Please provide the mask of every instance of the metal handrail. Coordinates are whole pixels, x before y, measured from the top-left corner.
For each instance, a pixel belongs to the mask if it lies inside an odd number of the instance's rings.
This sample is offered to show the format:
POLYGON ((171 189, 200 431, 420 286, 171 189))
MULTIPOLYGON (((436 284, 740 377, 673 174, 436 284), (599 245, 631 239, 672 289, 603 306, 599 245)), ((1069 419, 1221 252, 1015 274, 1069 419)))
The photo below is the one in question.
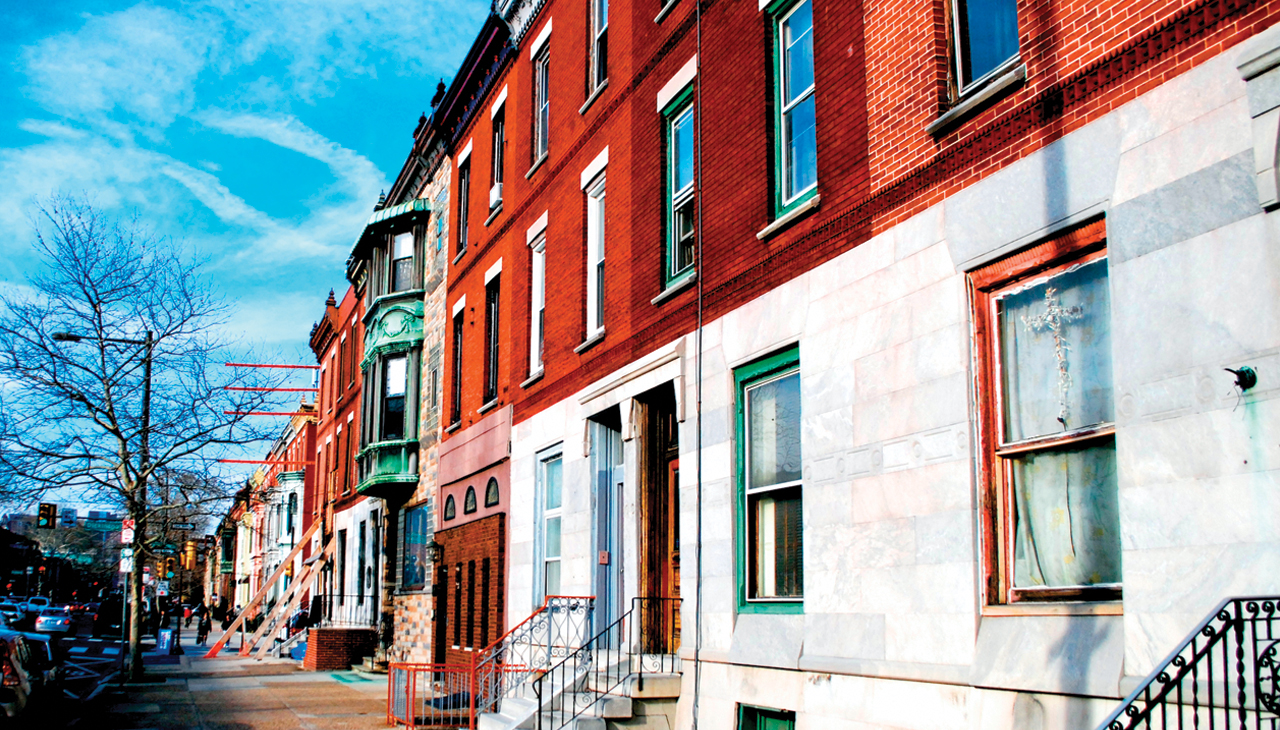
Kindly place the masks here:
POLYGON ((1265 728, 1276 730, 1280 725, 1280 597, 1230 597, 1219 603, 1099 726, 1097 730, 1128 730, 1139 727, 1158 727, 1265 728))

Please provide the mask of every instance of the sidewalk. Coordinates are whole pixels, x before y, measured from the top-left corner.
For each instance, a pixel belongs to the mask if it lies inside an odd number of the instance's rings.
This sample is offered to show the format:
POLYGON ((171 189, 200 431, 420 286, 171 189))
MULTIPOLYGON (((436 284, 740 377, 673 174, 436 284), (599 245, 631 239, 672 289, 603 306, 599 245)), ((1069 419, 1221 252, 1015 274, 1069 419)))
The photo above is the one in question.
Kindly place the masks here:
POLYGON ((205 649, 197 646, 184 634, 182 644, 186 655, 178 657, 147 655, 147 684, 107 687, 94 701, 79 726, 105 730, 188 730, 245 730, 303 728, 322 730, 356 730, 386 728, 386 680, 371 680, 351 672, 302 672, 297 661, 282 659, 257 660, 240 657, 234 649, 224 650, 217 659, 202 659, 205 649))

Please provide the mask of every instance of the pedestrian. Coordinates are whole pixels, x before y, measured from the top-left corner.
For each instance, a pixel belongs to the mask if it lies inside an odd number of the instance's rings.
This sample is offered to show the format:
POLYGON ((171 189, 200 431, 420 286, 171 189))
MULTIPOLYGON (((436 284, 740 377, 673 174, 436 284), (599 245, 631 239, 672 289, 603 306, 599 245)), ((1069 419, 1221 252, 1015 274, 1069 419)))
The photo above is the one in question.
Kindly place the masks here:
POLYGON ((221 627, 223 631, 227 631, 231 626, 235 619, 236 615, 235 611, 228 609, 225 614, 222 622, 221 623, 221 627))
POLYGON ((193 616, 193 611, 189 605, 184 605, 183 610, 185 621, 185 628, 190 628, 193 616))
POLYGON ((197 626, 197 645, 204 646, 206 642, 212 626, 212 622, 210 612, 206 611, 200 615, 197 626))

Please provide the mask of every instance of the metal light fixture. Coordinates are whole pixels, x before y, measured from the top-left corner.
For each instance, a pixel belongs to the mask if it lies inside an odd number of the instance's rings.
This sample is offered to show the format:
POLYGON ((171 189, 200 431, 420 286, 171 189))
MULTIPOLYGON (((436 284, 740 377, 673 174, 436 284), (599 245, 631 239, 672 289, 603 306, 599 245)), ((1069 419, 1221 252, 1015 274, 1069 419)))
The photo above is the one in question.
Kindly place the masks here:
POLYGON ((443 546, 433 539, 425 545, 425 554, 428 561, 434 563, 441 561, 443 557, 443 546))

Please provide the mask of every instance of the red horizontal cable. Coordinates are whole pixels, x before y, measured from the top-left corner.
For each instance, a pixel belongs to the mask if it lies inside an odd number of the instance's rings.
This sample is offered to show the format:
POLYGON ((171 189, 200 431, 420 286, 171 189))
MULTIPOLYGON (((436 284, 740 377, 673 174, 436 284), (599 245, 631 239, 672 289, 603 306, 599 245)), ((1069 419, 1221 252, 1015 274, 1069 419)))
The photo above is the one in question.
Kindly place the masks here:
POLYGON ((272 412, 252 411, 248 412, 234 411, 224 411, 224 415, 257 415, 280 416, 316 416, 316 412, 272 412))
POLYGON ((235 391, 268 392, 318 392, 319 388, 306 388, 246 387, 224 386, 224 390, 235 391))
POLYGON ((306 369, 319 369, 320 365, 300 365, 278 364, 256 364, 234 363, 224 363, 228 367, 243 367, 266 368, 306 369))
POLYGON ((217 461, 221 463, 254 464, 263 464, 283 466, 291 466, 296 465, 307 466, 314 465, 314 461, 284 461, 262 460, 228 459, 218 459, 217 461))

